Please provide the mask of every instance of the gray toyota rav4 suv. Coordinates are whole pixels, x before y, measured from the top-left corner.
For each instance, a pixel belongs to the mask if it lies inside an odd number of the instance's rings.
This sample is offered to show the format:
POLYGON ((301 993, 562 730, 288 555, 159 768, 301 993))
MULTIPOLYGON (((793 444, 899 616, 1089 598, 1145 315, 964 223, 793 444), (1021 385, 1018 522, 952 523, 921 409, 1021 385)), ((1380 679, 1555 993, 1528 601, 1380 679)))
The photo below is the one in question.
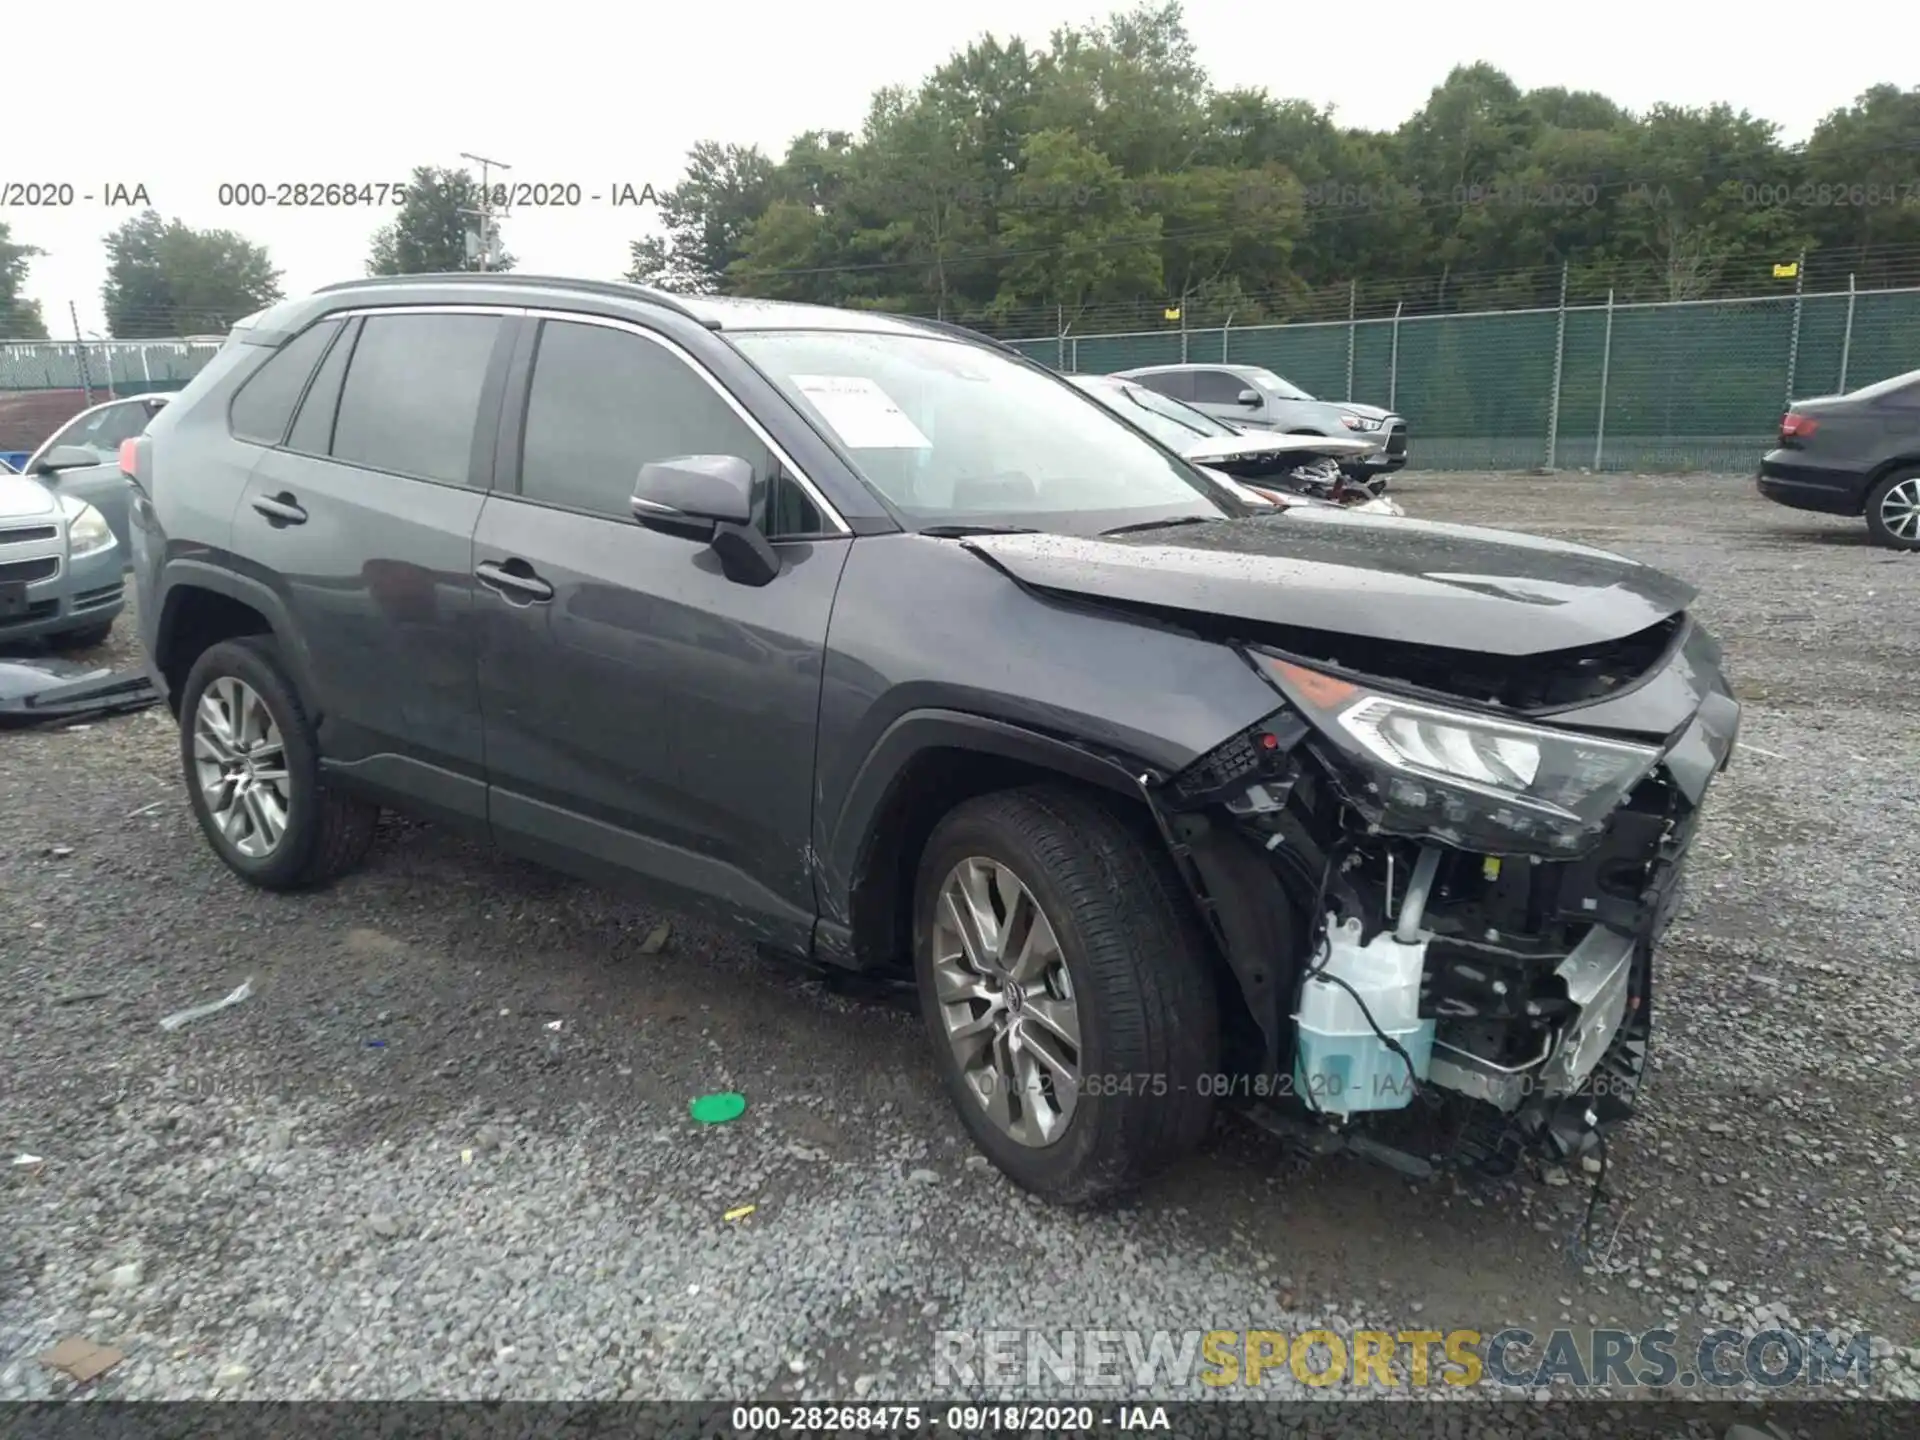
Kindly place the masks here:
POLYGON ((1578 1155, 1632 1110, 1648 1043, 1653 963, 1707 788, 1730 754, 1739 714, 1685 584, 1619 556, 1519 535, 1319 508, 1261 512, 1045 368, 960 330, 926 321, 534 277, 468 275, 355 281, 275 306, 245 327, 127 451, 141 639, 180 726, 184 782, 209 844, 241 878, 275 890, 315 886, 364 858, 381 805, 418 813, 574 873, 640 887, 799 960, 914 979, 940 1074, 975 1141, 1018 1184, 1065 1203, 1128 1186, 1198 1142, 1218 1105, 1419 1168, 1392 1120, 1456 1111, 1444 1158, 1507 1164, 1521 1151, 1578 1155))

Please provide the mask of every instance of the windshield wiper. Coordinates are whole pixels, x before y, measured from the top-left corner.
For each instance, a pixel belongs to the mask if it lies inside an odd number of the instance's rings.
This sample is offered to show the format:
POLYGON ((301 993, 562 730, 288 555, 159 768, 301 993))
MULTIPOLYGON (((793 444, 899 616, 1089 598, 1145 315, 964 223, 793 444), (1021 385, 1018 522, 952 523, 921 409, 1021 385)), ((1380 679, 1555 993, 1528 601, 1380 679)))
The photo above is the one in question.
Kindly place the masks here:
POLYGON ((1111 536, 1187 525, 1213 523, 1220 517, 1206 516, 1184 516, 1160 520, 1130 523, 1100 532, 1101 536, 1111 536))
POLYGON ((1033 534, 1042 532, 1033 527, 981 524, 943 524, 924 528, 917 533, 938 538, 956 538, 969 536, 1015 534, 1033 534))

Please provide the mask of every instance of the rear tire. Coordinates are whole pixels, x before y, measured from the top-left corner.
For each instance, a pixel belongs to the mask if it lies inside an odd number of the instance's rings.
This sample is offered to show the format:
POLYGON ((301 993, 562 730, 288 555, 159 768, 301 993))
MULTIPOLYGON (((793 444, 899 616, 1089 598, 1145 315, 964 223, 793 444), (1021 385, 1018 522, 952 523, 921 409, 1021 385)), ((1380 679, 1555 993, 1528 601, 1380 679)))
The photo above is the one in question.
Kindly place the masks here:
POLYGON ((1887 548, 1904 551, 1920 551, 1920 468, 1907 468, 1890 473, 1871 488, 1865 501, 1865 517, 1870 534, 1876 543, 1887 548))
POLYGON ((183 687, 180 710, 182 765, 192 807, 213 850, 237 875, 260 888, 279 891, 316 887, 356 867, 369 851, 380 807, 320 784, 316 735, 269 637, 252 636, 213 645, 195 662, 183 687), (224 771, 232 771, 237 778, 221 780, 224 771))
POLYGON ((1058 1204, 1085 1204, 1131 1188, 1198 1145, 1210 1123, 1219 1050, 1219 1017, 1208 948, 1168 858, 1105 802, 1065 787, 1050 785, 986 795, 957 807, 936 827, 921 858, 914 900, 914 960, 922 1006, 943 1083, 977 1146, 1015 1183, 1058 1204), (1006 927, 1005 970, 968 962, 955 909, 967 895, 985 898, 996 929, 1006 927), (1011 1071, 998 1090, 982 1079, 990 1055, 1011 1071), (952 1039, 950 1026, 970 1022, 999 1039, 952 1039), (1062 1041, 1061 1018, 1071 1015, 1075 1045, 1062 1041), (1070 1061, 1078 1081, 1062 1089, 1062 1065, 1070 1061), (1007 1027, 1027 1037, 1008 1050, 1007 1027), (966 1046, 978 1051, 981 1065, 961 1053, 966 1046))

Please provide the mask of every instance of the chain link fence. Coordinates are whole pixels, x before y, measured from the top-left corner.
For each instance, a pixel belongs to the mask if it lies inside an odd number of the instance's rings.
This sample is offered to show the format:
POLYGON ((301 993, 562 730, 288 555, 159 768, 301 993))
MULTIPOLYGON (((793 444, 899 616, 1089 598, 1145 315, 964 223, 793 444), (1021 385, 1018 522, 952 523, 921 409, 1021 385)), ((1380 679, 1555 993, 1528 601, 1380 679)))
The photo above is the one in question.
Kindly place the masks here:
POLYGON ((1096 374, 1161 363, 1224 363, 1263 366, 1316 396, 1388 406, 1409 419, 1411 464, 1424 469, 1497 470, 1542 467, 1626 471, 1748 471, 1773 441, 1781 412, 1792 399, 1841 391, 1920 367, 1920 288, 1659 304, 1642 303, 1260 326, 1040 337, 1013 341, 1016 348, 1052 368, 1096 374))

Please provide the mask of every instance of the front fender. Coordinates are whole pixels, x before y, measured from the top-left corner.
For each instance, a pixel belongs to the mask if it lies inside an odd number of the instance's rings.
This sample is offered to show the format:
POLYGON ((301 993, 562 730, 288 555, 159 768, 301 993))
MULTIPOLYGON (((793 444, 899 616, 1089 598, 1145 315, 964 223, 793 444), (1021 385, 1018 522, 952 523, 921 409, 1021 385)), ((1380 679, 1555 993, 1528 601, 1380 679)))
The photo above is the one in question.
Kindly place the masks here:
POLYGON ((961 542, 904 534, 856 539, 835 598, 822 683, 811 840, 818 907, 827 931, 849 927, 874 825, 900 777, 931 748, 1011 760, 1141 798, 1141 777, 1166 778, 1284 703, 1235 649, 1182 627, 1088 600, 1050 596, 1028 588, 961 542))
POLYGON ((915 759, 935 749, 961 750, 1017 761, 1057 772, 1134 797, 1140 796, 1139 772, 1118 757, 1004 721, 953 710, 923 709, 907 713, 892 723, 857 770, 845 798, 828 826, 818 853, 822 895, 830 919, 845 923, 848 894, 854 877, 862 871, 875 824, 915 759))

